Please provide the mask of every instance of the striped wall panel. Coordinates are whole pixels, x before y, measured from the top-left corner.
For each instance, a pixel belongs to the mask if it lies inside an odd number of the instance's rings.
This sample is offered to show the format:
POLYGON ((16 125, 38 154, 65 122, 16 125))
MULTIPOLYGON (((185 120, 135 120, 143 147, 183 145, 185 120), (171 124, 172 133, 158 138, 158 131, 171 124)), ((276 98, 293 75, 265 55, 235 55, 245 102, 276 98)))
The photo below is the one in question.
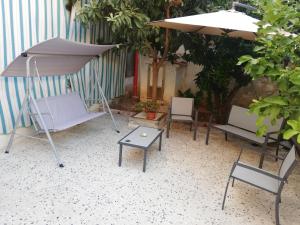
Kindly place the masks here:
MULTIPOLYGON (((82 42, 93 43, 102 35, 108 37, 104 23, 90 29, 85 29, 81 24, 73 20, 64 7, 64 0, 0 0, 0 72, 2 72, 11 61, 23 51, 40 42, 55 37, 60 37, 82 42)), ((100 81, 106 96, 110 99, 124 94, 124 80, 126 56, 126 49, 122 50, 110 51, 98 59, 86 65, 81 71, 76 74, 63 76, 45 77, 42 78, 45 93, 42 92, 41 88, 37 83, 35 79, 32 79, 34 96, 37 98, 62 94, 67 92, 66 83, 66 79, 70 79, 73 89, 80 92, 82 97, 86 97, 90 91, 94 86, 95 78, 95 74, 92 68, 96 65, 100 74, 100 81)), ((0 133, 5 134, 11 131, 25 93, 25 79, 21 77, 15 78, 6 78, 0 77, 0 133)), ((22 115, 21 126, 28 126, 31 124, 28 117, 22 115)), ((99 91, 96 87, 90 97, 94 99, 99 98, 99 91)))
MULTIPOLYGON (((89 84, 89 80, 92 79, 92 83, 95 82, 95 77, 96 75, 93 70, 93 67, 95 64, 100 75, 101 85, 106 97, 110 99, 124 94, 125 90, 124 83, 125 77, 127 50, 124 46, 120 49, 114 49, 103 54, 99 59, 87 64, 81 71, 74 76, 71 83, 74 84, 73 88, 80 93, 82 97, 86 97, 88 95, 93 99, 99 99, 99 91, 97 88, 90 96, 91 85, 89 84)), ((102 44, 97 42, 97 40, 103 40, 106 44, 110 39, 110 34, 107 26, 102 22, 94 26, 85 27, 77 21, 75 19, 75 10, 73 10, 70 21, 70 31, 69 38, 74 41, 95 44, 102 44)), ((81 3, 83 4, 87 2, 86 0, 81 3)))

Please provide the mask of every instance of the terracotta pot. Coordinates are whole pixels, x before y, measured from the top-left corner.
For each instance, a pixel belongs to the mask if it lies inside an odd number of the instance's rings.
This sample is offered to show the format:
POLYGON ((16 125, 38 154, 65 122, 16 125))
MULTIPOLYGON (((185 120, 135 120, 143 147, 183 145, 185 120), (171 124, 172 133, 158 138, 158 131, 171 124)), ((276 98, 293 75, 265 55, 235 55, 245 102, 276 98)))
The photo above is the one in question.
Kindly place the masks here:
POLYGON ((147 112, 147 116, 146 116, 148 120, 154 120, 156 117, 156 112, 147 112))

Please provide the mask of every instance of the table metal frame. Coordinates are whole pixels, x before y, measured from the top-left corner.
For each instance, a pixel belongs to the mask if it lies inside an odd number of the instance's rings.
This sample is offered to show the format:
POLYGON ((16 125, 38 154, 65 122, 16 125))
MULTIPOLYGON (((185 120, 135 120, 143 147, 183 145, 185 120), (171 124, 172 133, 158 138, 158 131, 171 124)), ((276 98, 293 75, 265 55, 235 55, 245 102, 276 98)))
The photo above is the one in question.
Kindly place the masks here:
MULTIPOLYGON (((120 140, 118 141, 119 147, 119 164, 118 162, 119 167, 121 167, 122 161, 122 159, 123 145, 128 146, 139 148, 143 150, 144 150, 144 157, 143 168, 143 172, 147 171, 146 170, 147 152, 148 150, 155 141, 159 138, 159 149, 157 150, 161 151, 162 137, 162 133, 165 131, 162 129, 156 129, 160 131, 157 135, 148 146, 144 147, 146 146, 135 145, 137 144, 126 143, 122 142, 127 137, 131 134, 135 132, 137 129, 141 127, 140 125, 133 130, 130 132, 120 140)), ((157 128, 153 128, 151 129, 155 129, 157 128)), ((148 128, 150 128, 149 126, 148 128)))

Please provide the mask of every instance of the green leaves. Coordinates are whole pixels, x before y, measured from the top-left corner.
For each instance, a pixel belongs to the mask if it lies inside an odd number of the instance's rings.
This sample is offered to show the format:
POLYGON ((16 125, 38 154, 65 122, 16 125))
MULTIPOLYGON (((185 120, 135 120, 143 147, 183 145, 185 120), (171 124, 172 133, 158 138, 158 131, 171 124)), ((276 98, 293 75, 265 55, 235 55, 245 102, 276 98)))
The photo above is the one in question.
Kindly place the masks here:
POLYGON ((292 129, 289 129, 283 133, 285 134, 283 135, 284 139, 289 140, 290 139, 297 134, 298 134, 298 132, 292 129))
POLYGON ((284 97, 280 96, 272 96, 264 98, 264 101, 267 103, 273 104, 275 105, 284 106, 288 105, 288 101, 287 100, 286 101, 284 97))
POLYGON ((253 59, 253 57, 249 55, 244 55, 240 57, 238 62, 237 65, 241 65, 247 62, 248 62, 253 59))
POLYGON ((299 41, 300 21, 299 16, 300 2, 296 0, 285 1, 277 0, 271 1, 263 0, 259 2, 259 9, 263 19, 258 23, 259 29, 257 36, 257 45, 254 49, 256 56, 252 56, 246 55, 239 58, 239 65, 244 65, 245 71, 251 75, 253 79, 266 77, 273 82, 277 89, 276 94, 272 96, 263 97, 256 100, 250 105, 250 112, 254 113, 258 115, 257 125, 258 129, 257 133, 262 136, 267 130, 263 123, 264 119, 269 119, 273 123, 278 119, 282 117, 288 121, 284 133, 284 138, 289 139, 295 136, 300 144, 300 122, 298 117, 300 110, 300 48, 299 41), (299 35, 287 35, 288 32, 299 35))

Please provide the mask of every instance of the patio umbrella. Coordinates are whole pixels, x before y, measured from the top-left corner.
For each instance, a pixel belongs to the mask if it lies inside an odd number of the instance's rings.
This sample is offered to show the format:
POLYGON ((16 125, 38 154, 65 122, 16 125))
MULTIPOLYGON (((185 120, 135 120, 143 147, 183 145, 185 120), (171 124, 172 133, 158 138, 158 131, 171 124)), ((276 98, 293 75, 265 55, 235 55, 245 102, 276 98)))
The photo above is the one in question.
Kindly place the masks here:
POLYGON ((224 10, 216 12, 196 15, 190 16, 180 17, 151 22, 150 24, 164 28, 180 30, 186 32, 197 32, 202 34, 215 35, 222 35, 226 34, 230 37, 237 38, 241 38, 247 40, 253 40, 256 38, 256 34, 258 27, 256 24, 259 20, 249 16, 244 13, 236 11, 232 9, 233 10, 224 10))

